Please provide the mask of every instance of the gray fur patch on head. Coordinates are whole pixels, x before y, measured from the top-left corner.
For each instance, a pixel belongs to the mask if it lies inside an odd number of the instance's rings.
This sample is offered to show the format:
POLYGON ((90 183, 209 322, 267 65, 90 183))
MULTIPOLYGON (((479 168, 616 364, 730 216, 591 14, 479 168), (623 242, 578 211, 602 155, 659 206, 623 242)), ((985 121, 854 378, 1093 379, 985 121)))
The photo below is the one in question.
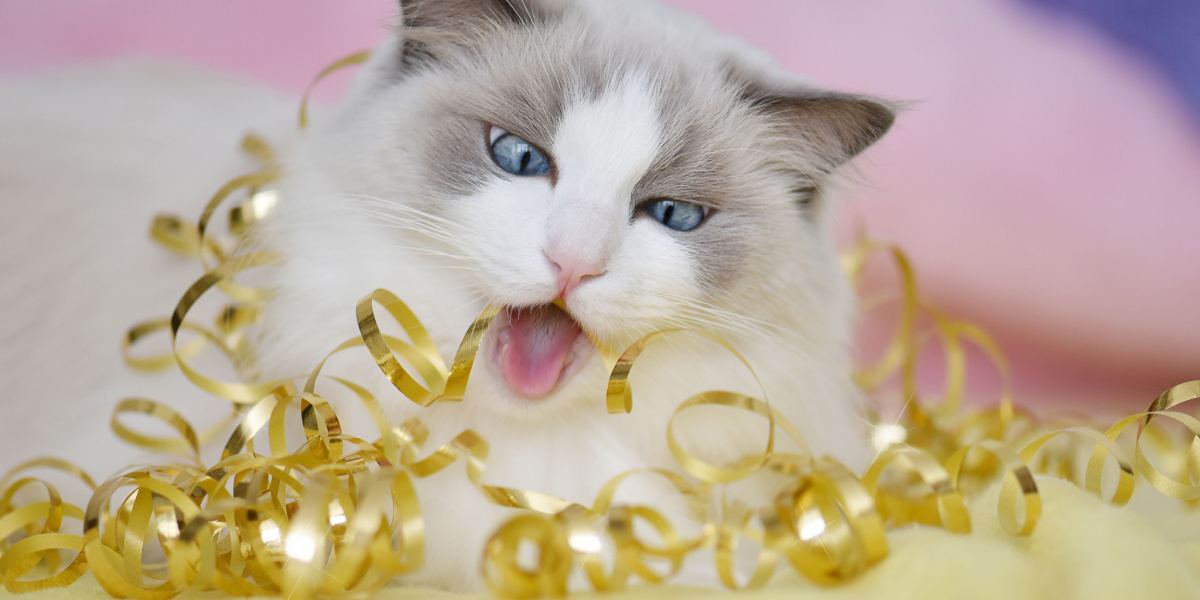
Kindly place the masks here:
POLYGON ((404 27, 412 29, 429 28, 450 28, 461 29, 477 23, 487 22, 500 24, 505 23, 530 23, 544 15, 545 11, 539 2, 523 0, 400 0, 401 18, 404 27))

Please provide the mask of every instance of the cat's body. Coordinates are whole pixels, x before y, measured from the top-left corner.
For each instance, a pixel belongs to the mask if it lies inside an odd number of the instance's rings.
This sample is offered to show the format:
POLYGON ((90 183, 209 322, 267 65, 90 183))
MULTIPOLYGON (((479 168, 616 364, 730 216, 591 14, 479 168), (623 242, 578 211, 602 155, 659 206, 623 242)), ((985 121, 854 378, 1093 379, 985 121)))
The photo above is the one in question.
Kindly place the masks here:
MULTIPOLYGON (((409 302, 449 358, 469 323, 488 303, 506 307, 485 340, 464 402, 420 409, 395 394, 365 353, 339 364, 340 373, 372 386, 397 421, 417 415, 430 427, 433 446, 468 428, 478 431, 492 446, 487 480, 589 503, 604 481, 630 468, 676 466, 665 442, 666 424, 678 402, 701 390, 728 389, 761 395, 755 382, 726 351, 694 337, 677 336, 651 348, 636 370, 634 415, 607 415, 603 401, 607 371, 583 332, 617 349, 657 329, 684 327, 719 334, 747 355, 773 406, 798 426, 812 448, 858 466, 868 457, 847 358, 853 301, 829 234, 830 210, 822 193, 831 171, 884 133, 892 117, 881 105, 860 98, 820 93, 788 79, 762 58, 689 17, 644 2, 435 0, 405 2, 405 29, 376 53, 350 99, 296 142, 282 142, 286 172, 279 206, 250 242, 281 254, 286 262, 267 273, 276 293, 255 336, 261 366, 268 377, 298 377, 357 330, 353 305, 376 287, 389 288, 409 302), (521 141, 517 174, 495 153, 509 131, 521 141), (698 227, 671 215, 704 214, 698 227), (545 172, 527 170, 539 158, 548 158, 545 172)), ((15 447, 6 434, 4 458, 45 453, 31 439, 58 440, 92 467, 119 468, 105 424, 111 401, 135 393, 166 399, 181 392, 178 383, 130 381, 116 361, 116 343, 124 325, 170 308, 190 277, 140 238, 153 210, 189 211, 235 170, 224 159, 242 127, 264 126, 265 113, 279 107, 271 129, 291 114, 290 107, 265 93, 225 89, 163 110, 192 123, 150 124, 138 113, 123 116, 167 140, 132 137, 118 109, 81 116, 62 108, 22 106, 46 121, 27 136, 49 135, 37 169, 12 166, 24 146, 3 141, 5 229, 13 228, 28 206, 37 233, 65 225, 68 236, 54 242, 30 232, 33 260, 5 255, 4 300, 21 314, 50 316, 4 330, 5 375, 16 382, 16 398, 40 398, 12 409, 39 434, 15 447), (240 114, 202 109, 208 103, 231 106, 220 94, 253 96, 240 114), (79 160, 54 161, 51 155, 74 138, 79 160), (66 343, 86 345, 82 359, 70 364, 66 343), (178 147, 178 153, 160 162, 154 154, 178 147), (51 311, 40 303, 74 297, 51 311), (120 164, 106 173, 85 165, 120 164), (46 210, 28 199, 46 196, 46 210)), ((483 540, 507 513, 487 504, 456 468, 423 482, 420 491, 429 529, 428 562, 417 581, 469 587, 483 540)), ((713 410, 681 420, 679 439, 692 450, 715 461, 762 449, 763 422, 713 410)), ((126 69, 128 81, 94 80, 91 101, 110 102, 150 79, 126 69)), ((9 115, 6 129, 23 127, 22 118, 9 115)))

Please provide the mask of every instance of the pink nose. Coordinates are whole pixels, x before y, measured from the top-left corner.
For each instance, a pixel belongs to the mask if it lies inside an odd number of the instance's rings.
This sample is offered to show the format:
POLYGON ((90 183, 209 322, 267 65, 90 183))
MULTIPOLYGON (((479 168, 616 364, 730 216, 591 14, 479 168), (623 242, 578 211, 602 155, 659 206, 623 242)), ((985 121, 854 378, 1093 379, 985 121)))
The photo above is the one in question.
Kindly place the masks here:
POLYGON ((600 261, 592 261, 570 253, 558 253, 546 251, 545 255, 555 269, 559 297, 564 299, 582 283, 587 280, 605 274, 605 265, 600 261))

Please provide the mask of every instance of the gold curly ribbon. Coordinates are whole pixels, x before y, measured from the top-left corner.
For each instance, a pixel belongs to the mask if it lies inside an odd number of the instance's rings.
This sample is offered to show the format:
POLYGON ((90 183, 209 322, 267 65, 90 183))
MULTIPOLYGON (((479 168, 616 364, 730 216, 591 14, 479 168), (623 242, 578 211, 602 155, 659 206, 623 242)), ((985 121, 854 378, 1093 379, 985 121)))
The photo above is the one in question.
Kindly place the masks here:
POLYGON ((298 114, 298 125, 301 130, 307 129, 309 122, 309 108, 311 93, 320 82, 330 75, 351 66, 365 64, 370 57, 370 51, 360 51, 341 58, 322 69, 306 89, 302 97, 298 114))
MULTIPOLYGON (((481 340, 498 310, 489 307, 471 325, 448 366, 415 312, 388 290, 375 290, 355 306, 359 333, 331 350, 298 389, 292 381, 259 381, 252 376, 253 350, 246 337, 269 293, 234 281, 241 272, 274 264, 270 254, 238 254, 214 237, 211 225, 225 203, 244 196, 228 210, 228 229, 235 241, 268 215, 279 197, 272 186, 282 174, 276 155, 264 139, 248 133, 241 148, 263 166, 220 187, 194 223, 173 215, 156 216, 149 235, 167 250, 199 260, 204 274, 182 295, 170 318, 146 321, 129 329, 120 350, 131 369, 153 373, 174 366, 199 388, 229 402, 234 420, 201 433, 167 404, 143 398, 121 400, 111 416, 115 435, 140 448, 179 455, 177 464, 134 468, 99 484, 69 461, 46 458, 20 464, 0 479, 0 581, 12 593, 66 586, 88 572, 115 598, 161 599, 187 591, 217 590, 232 595, 345 596, 371 592, 422 566, 426 533, 414 482, 464 462, 468 479, 490 503, 522 510, 498 529, 482 550, 484 582, 502 598, 563 596, 577 567, 596 591, 618 590, 637 580, 650 585, 668 581, 698 549, 712 548, 716 574, 731 589, 763 587, 784 563, 818 584, 834 585, 853 579, 888 556, 887 529, 918 523, 965 535, 973 529, 965 501, 979 487, 999 478, 998 522, 1010 535, 1027 536, 1036 528, 1042 505, 1034 472, 1064 475, 1098 496, 1116 471, 1109 501, 1120 506, 1131 498, 1138 478, 1169 497, 1200 501, 1200 421, 1180 407, 1200 397, 1200 381, 1185 382, 1166 391, 1145 410, 1101 430, 1081 425, 1051 428, 1014 407, 1007 360, 994 341, 977 326, 950 318, 922 301, 909 258, 898 248, 863 239, 844 256, 845 269, 855 280, 874 257, 887 256, 897 272, 900 314, 894 336, 879 359, 858 371, 857 382, 870 393, 896 383, 908 405, 898 422, 878 418, 873 433, 880 453, 860 477, 834 459, 813 455, 796 428, 763 398, 715 390, 696 395, 679 404, 664 435, 679 469, 635 469, 610 479, 589 506, 531 490, 485 484, 489 446, 470 429, 426 453, 427 430, 419 420, 392 425, 374 395, 357 382, 321 374, 329 358, 362 347, 397 391, 418 406, 462 400, 481 340), (728 464, 711 464, 691 454, 675 440, 676 417, 698 406, 720 406, 765 418, 769 429, 761 451, 728 464), (615 501, 622 484, 634 477, 657 477, 675 489, 688 506, 699 533, 686 538, 663 509, 615 501), (964 409, 967 343, 989 355, 1004 384, 993 408, 964 409), (333 384, 357 398, 380 430, 374 441, 344 434, 337 412, 319 389, 333 384), (785 491, 755 507, 726 499, 725 486, 765 471, 787 478, 785 491), (940 401, 932 403, 917 383, 916 370, 922 349, 940 340, 945 375, 940 401), (189 364, 210 349, 226 358, 239 378, 226 381, 206 376, 189 364), (188 318, 196 304, 216 289, 229 300, 210 327, 188 318), (144 434, 125 422, 130 415, 145 415, 169 427, 174 436, 144 434), (229 432, 218 462, 202 463, 201 445, 224 430, 229 432), (54 482, 65 480, 85 486, 91 497, 83 506, 70 503, 54 482), (735 568, 734 553, 748 543, 759 548, 758 561, 749 574, 735 568), (148 356, 135 351, 149 336, 169 334, 171 352, 148 356), (382 306, 406 337, 383 334, 375 306, 382 306), (777 451, 777 431, 800 446, 799 454, 777 451), (1162 422, 1173 422, 1190 435, 1184 440, 1164 432, 1162 422), (297 420, 304 439, 288 440, 290 420, 297 420), (537 550, 532 565, 520 560, 524 544, 537 550), (1081 477, 1075 463, 1087 456, 1081 477)), ((615 359, 604 398, 610 413, 635 411, 629 377, 642 351, 671 333, 661 331, 638 341, 615 359)), ((367 53, 356 53, 325 68, 315 82, 342 68, 367 61, 367 53)), ((755 376, 752 364, 725 340, 710 336, 755 376)), ((300 109, 300 128, 308 125, 308 90, 300 109)))
MULTIPOLYGON (((360 301, 356 310, 361 336, 361 343, 366 346, 379 368, 400 393, 419 406, 425 407, 437 402, 460 401, 465 393, 467 381, 482 339, 499 309, 489 306, 471 325, 460 346, 450 369, 446 368, 430 336, 413 311, 398 297, 389 291, 380 289, 360 301), (380 331, 374 312, 374 303, 381 304, 410 337, 411 343, 390 344, 380 331), (427 384, 440 389, 436 392, 416 382, 393 353, 393 347, 415 366, 427 384)), ((338 351, 358 344, 360 340, 353 340, 339 347, 338 351)))

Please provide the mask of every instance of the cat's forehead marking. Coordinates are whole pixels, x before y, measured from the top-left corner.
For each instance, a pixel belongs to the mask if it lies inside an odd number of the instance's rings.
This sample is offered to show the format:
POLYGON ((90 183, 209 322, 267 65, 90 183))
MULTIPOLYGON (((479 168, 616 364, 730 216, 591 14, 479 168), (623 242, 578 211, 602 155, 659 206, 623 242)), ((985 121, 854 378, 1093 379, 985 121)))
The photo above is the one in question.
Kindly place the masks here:
POLYGON ((552 151, 558 161, 560 184, 565 192, 577 194, 595 193, 602 190, 627 202, 637 183, 651 167, 660 151, 662 136, 659 107, 650 83, 643 75, 634 73, 626 75, 595 97, 579 97, 567 105, 554 138, 552 151))

